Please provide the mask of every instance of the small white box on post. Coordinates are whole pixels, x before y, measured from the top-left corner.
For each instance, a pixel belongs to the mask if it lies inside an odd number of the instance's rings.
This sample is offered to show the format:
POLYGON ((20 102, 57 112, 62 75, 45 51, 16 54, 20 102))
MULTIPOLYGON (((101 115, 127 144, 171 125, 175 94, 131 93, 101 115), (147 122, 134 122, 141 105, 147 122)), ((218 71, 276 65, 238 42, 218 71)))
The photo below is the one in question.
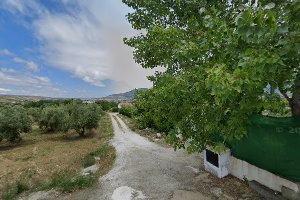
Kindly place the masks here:
POLYGON ((211 149, 210 148, 206 148, 204 151, 204 162, 205 170, 208 171, 213 174, 220 178, 222 178, 228 175, 229 173, 230 155, 230 150, 228 149, 225 150, 220 153, 215 152, 211 149))

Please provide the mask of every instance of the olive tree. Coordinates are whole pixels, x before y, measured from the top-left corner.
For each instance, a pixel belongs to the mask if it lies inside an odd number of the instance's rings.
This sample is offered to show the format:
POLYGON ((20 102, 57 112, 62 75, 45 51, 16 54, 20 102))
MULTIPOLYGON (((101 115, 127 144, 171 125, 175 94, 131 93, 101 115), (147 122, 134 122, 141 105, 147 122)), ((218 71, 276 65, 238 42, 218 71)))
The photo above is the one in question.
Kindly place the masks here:
POLYGON ((102 110, 95 104, 86 104, 88 105, 82 104, 80 105, 81 104, 70 107, 70 127, 71 129, 75 129, 80 136, 84 136, 87 129, 91 129, 96 128, 99 126, 99 121, 102 114, 102 110))
POLYGON ((142 67, 147 68, 164 67, 165 72, 152 77, 153 85, 154 98, 147 96, 161 108, 159 112, 167 117, 171 117, 173 128, 169 135, 176 147, 184 147, 185 141, 189 141, 191 151, 200 150, 207 145, 216 145, 216 138, 227 140, 243 137, 246 133, 248 117, 254 113, 259 113, 277 98, 286 100, 293 116, 300 116, 300 72, 299 61, 300 43, 299 30, 300 3, 296 0, 281 1, 277 0, 256 1, 198 0, 191 1, 155 0, 146 1, 134 0, 122 0, 135 11, 127 16, 134 29, 143 30, 141 34, 131 38, 125 38, 123 42, 134 48, 134 58, 142 67))
POLYGON ((21 106, 5 106, 0 108, 0 142, 4 139, 9 140, 7 141, 13 142, 21 140, 21 138, 20 134, 24 132, 25 133, 29 132, 31 129, 32 122, 30 118, 27 114, 25 109, 21 106))
POLYGON ((48 132, 58 131, 62 131, 65 132, 69 130, 69 118, 70 118, 66 108, 65 106, 48 106, 44 108, 43 109, 41 113, 40 119, 38 123, 40 128, 48 132))

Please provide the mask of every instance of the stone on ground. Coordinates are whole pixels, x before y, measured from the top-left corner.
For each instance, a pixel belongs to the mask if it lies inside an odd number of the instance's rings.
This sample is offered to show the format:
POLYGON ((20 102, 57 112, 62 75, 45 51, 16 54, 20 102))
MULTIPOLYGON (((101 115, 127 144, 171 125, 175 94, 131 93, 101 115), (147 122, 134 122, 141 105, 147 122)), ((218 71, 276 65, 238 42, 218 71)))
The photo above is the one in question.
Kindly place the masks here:
POLYGON ((217 197, 220 197, 222 194, 223 193, 221 188, 216 187, 212 187, 214 188, 211 188, 210 192, 217 197))
POLYGON ((111 198, 113 200, 133 200, 144 199, 146 198, 142 192, 134 189, 130 187, 126 186, 122 186, 114 190, 114 191, 111 198))
POLYGON ((84 176, 92 174, 94 174, 99 170, 99 166, 96 164, 94 165, 93 165, 89 167, 82 169, 80 174, 84 176))

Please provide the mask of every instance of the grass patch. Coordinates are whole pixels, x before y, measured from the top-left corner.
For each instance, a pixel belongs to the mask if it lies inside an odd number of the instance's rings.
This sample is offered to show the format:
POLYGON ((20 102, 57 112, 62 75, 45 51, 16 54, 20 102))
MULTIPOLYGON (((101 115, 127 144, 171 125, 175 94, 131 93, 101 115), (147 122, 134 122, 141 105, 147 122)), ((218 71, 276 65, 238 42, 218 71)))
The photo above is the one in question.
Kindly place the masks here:
POLYGON ((5 189, 3 194, 2 195, 1 199, 6 200, 15 200, 17 196, 17 194, 13 191, 14 190, 8 187, 5 188, 7 189, 5 189))
POLYGON ((88 175, 86 176, 76 175, 76 173, 66 170, 54 175, 54 176, 50 182, 46 183, 44 187, 43 186, 43 190, 49 190, 53 188, 56 188, 62 191, 63 192, 71 192, 80 189, 86 188, 92 186, 93 186, 97 179, 97 176, 95 175, 88 175))
POLYGON ((103 158, 109 155, 109 151, 110 153, 114 148, 114 147, 107 143, 102 146, 96 151, 95 151, 93 155, 98 157, 103 158))
POLYGON ((29 190, 30 188, 30 186, 26 183, 21 182, 17 182, 16 189, 16 194, 20 194, 24 192, 29 190))
POLYGON ((100 159, 104 159, 108 157, 110 153, 110 152, 114 151, 114 147, 108 143, 104 143, 100 148, 95 151, 88 154, 84 157, 83 163, 83 167, 85 167, 85 168, 93 165, 97 162, 96 161, 95 157, 100 157, 100 159))
POLYGON ((38 127, 34 128, 33 132, 29 134, 22 134, 23 139, 19 145, 7 148, 0 147, 0 199, 13 199, 17 194, 26 191, 27 187, 23 183, 30 185, 29 192, 35 191, 48 184, 48 188, 57 186, 64 191, 71 191, 92 185, 93 180, 106 173, 111 169, 115 159, 115 150, 108 142, 113 136, 113 128, 110 116, 106 114, 99 120, 99 128, 92 131, 83 138, 78 137, 78 135, 75 131, 71 131, 66 134, 59 133, 43 134, 39 131, 38 127), (77 175, 82 168, 93 165, 95 163, 100 164, 101 167, 98 173, 92 177, 78 177, 77 175), (94 157, 101 157, 101 159, 96 161, 94 157), (70 177, 63 176, 67 173, 70 177), (70 172, 64 172, 66 168, 70 172), (4 187, 9 184, 12 187, 4 187), (19 185, 17 189, 18 182, 19 185))
POLYGON ((30 187, 27 183, 21 182, 17 182, 16 185, 12 186, 14 185, 7 185, 4 190, 3 195, 2 193, 1 199, 6 200, 13 200, 17 199, 17 196, 22 193, 29 190, 30 188, 30 187))
POLYGON ((93 165, 97 162, 96 161, 93 155, 90 153, 91 154, 87 154, 84 158, 83 163, 83 167, 85 168, 93 165))

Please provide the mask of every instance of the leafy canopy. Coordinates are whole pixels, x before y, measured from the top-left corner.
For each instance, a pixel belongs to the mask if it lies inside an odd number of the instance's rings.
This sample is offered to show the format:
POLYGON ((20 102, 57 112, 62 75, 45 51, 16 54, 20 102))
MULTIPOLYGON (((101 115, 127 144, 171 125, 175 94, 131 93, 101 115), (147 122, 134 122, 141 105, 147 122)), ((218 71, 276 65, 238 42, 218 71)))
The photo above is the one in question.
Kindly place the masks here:
POLYGON ((23 132, 28 133, 31 129, 32 122, 30 118, 27 114, 25 109, 21 106, 9 106, 9 105, 0 108, 0 142, 4 139, 9 140, 7 141, 13 142, 21 140, 20 134, 23 132))
POLYGON ((70 128, 76 130, 80 136, 84 136, 86 129, 90 129, 97 128, 99 125, 99 121, 102 114, 102 110, 95 104, 86 104, 88 105, 80 104, 82 105, 78 105, 71 107, 70 122, 70 128))
POLYGON ((134 58, 143 68, 163 67, 167 70, 152 77, 153 89, 142 93, 137 101, 138 109, 145 112, 139 117, 144 119, 151 118, 149 123, 158 124, 164 121, 168 122, 169 137, 176 147, 184 147, 188 140, 190 152, 200 150, 207 145, 216 145, 218 141, 240 138, 246 134, 246 127, 249 115, 259 113, 267 108, 274 99, 280 99, 284 96, 294 116, 300 116, 300 70, 299 66, 300 38, 299 28, 300 4, 298 0, 290 0, 284 1, 278 0, 254 1, 178 0, 151 0, 147 1, 133 0, 122 0, 126 4, 135 10, 127 16, 133 28, 144 32, 132 38, 125 38, 123 42, 134 48, 134 58))

